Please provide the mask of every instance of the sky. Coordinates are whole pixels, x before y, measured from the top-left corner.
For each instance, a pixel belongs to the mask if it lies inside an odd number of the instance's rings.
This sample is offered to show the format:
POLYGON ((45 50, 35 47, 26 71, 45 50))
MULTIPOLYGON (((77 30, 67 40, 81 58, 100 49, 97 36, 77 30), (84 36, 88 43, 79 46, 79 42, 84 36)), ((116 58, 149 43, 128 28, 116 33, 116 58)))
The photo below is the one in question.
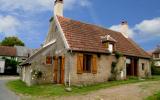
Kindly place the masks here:
MULTIPOLYGON (((129 36, 139 45, 144 49, 148 51, 154 49, 160 42, 160 0, 64 0, 64 17, 66 17, 84 22, 94 24, 108 28, 118 31, 120 30, 120 24, 122 20, 126 20, 129 25, 129 36)), ((45 41, 49 28, 49 21, 53 14, 54 0, 33 0, 19 0, 0 0, 0 40, 7 36, 17 36, 24 41, 27 47, 32 48, 39 48, 41 44, 45 41)))

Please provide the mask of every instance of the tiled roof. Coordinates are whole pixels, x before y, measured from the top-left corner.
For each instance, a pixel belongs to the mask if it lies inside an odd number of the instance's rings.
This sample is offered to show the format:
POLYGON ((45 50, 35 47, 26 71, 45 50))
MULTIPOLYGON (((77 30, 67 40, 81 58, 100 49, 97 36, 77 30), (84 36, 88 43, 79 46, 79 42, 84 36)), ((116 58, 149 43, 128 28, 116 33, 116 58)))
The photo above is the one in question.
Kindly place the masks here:
POLYGON ((0 56, 16 56, 16 48, 12 47, 4 46, 0 46, 0 56))
POLYGON ((72 50, 83 51, 89 52, 104 53, 108 53, 106 50, 105 46, 103 45, 101 40, 101 36, 109 35, 116 40, 116 51, 123 53, 124 55, 133 56, 148 58, 150 58, 150 56, 134 42, 130 39, 125 38, 120 32, 112 31, 112 30, 101 27, 94 25, 88 24, 78 21, 73 20, 71 19, 58 16, 57 17, 59 22, 65 35, 67 41, 69 45, 72 50))

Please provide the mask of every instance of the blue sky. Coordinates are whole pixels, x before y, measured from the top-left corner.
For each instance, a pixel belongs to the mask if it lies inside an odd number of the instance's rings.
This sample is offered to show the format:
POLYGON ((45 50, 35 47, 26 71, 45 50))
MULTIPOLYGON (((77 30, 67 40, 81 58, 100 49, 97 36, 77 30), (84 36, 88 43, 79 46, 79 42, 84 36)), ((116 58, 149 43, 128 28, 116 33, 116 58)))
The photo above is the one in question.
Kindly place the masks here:
MULTIPOLYGON (((160 0, 65 0, 64 5, 65 5, 64 10, 64 16, 77 20, 89 23, 95 24, 118 31, 121 20, 127 20, 129 25, 129 34, 131 38, 135 40, 140 46, 146 50, 150 50, 156 47, 157 44, 160 44, 160 8, 159 3, 160 5, 160 0)), ((6 36, 13 36, 13 35, 17 36, 24 41, 27 47, 34 48, 38 48, 44 41, 46 37, 48 30, 49 24, 49 20, 53 14, 53 0, 33 0, 19 0, 0 0, 0 41, 6 36)))

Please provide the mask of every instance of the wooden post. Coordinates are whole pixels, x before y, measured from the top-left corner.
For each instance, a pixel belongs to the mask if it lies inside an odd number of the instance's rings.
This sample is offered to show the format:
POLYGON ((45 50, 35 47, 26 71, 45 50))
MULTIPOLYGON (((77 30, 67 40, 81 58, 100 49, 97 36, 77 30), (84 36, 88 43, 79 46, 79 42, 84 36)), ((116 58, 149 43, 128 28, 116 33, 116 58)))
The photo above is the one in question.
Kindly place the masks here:
POLYGON ((134 58, 132 58, 131 61, 131 66, 132 72, 132 76, 134 76, 134 58))

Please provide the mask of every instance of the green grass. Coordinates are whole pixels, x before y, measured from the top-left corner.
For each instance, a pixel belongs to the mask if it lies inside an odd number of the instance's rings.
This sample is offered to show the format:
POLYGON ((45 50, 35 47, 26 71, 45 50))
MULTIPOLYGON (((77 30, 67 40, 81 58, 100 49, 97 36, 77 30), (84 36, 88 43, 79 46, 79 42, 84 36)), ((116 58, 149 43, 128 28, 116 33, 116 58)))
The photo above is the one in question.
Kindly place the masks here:
POLYGON ((138 78, 135 78, 133 77, 128 80, 122 81, 114 81, 102 83, 80 87, 74 86, 70 87, 72 88, 72 92, 67 92, 65 91, 65 87, 62 85, 55 85, 51 84, 43 85, 35 85, 30 87, 26 86, 27 85, 23 82, 19 80, 11 81, 10 80, 7 84, 8 88, 17 93, 20 94, 35 96, 57 96, 68 95, 85 94, 89 92, 98 90, 111 87, 125 84, 141 82, 149 81, 153 81, 160 80, 160 76, 153 76, 155 77, 143 80, 138 80, 138 78))
POLYGON ((146 98, 145 100, 160 100, 160 91, 159 91, 153 95, 146 98))

